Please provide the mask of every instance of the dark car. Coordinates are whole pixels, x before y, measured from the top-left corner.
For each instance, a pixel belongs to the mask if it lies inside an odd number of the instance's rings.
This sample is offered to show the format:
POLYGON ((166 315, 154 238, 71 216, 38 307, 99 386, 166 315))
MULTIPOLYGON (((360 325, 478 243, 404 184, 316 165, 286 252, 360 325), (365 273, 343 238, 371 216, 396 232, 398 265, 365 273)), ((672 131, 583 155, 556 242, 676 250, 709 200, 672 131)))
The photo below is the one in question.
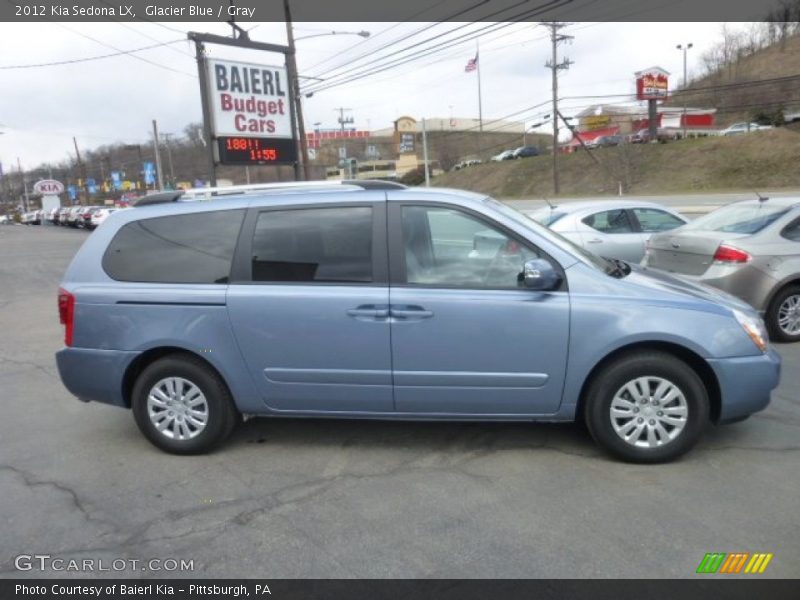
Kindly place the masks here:
POLYGON ((618 135, 610 135, 606 136, 602 136, 598 138, 596 143, 596 147, 610 147, 620 145, 623 141, 622 136, 618 135))
POLYGON ((534 146, 523 146, 516 149, 513 153, 513 158, 517 159, 522 158, 538 156, 539 152, 538 148, 534 146))

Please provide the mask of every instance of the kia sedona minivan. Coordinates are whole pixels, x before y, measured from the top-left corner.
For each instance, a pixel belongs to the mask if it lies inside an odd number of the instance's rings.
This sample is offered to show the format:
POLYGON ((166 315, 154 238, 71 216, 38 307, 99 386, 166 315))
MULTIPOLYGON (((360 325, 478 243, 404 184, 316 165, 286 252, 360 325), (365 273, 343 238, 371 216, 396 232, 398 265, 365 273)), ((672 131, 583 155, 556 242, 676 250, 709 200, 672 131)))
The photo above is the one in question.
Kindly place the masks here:
POLYGON ((454 190, 406 187, 385 181, 349 181, 248 186, 161 194, 144 198, 134 209, 115 212, 89 236, 69 266, 57 298, 67 346, 55 356, 66 389, 79 398, 130 408, 142 433, 161 450, 181 454, 203 453, 223 441, 244 417, 328 417, 411 420, 584 421, 599 446, 621 459, 649 464, 673 459, 691 449, 708 424, 738 421, 766 407, 779 380, 780 358, 768 343, 762 320, 750 306, 718 290, 622 261, 597 257, 507 206, 485 196, 454 190))

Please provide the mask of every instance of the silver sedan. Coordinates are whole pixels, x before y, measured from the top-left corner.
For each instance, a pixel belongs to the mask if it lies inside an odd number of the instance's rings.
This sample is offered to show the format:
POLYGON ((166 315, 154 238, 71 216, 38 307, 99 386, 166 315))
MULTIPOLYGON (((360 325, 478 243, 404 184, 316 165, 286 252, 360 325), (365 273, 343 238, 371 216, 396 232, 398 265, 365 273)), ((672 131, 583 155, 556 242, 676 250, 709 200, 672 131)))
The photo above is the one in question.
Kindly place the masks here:
POLYGON ((571 202, 561 205, 539 209, 528 213, 532 218, 588 250, 601 256, 639 263, 644 255, 646 242, 655 233, 672 230, 685 224, 689 219, 659 204, 629 200, 571 202))
POLYGON ((697 281, 717 287, 746 301, 763 314, 772 340, 788 342, 800 341, 800 198, 762 198, 727 205, 699 218, 677 231, 658 235, 652 237, 643 265, 681 274, 697 281))

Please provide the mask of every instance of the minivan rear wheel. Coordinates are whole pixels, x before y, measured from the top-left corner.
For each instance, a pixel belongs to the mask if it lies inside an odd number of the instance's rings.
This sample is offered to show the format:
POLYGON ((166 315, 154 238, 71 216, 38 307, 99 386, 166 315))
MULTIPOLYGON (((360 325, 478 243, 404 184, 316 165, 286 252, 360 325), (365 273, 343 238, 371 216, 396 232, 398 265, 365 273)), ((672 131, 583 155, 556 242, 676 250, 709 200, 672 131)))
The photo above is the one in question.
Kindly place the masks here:
POLYGON ((132 409, 138 427, 151 443, 167 452, 177 454, 197 454, 206 452, 223 441, 229 436, 239 419, 228 389, 218 374, 199 359, 182 355, 172 355, 160 359, 146 367, 135 381, 132 394, 132 409))
POLYGON ((590 432, 599 445, 612 454, 629 462, 644 463, 666 462, 675 459, 692 448, 707 425, 709 418, 709 403, 706 389, 696 372, 686 363, 674 356, 663 352, 646 351, 623 356, 603 368, 593 379, 587 391, 584 417, 590 432))
POLYGON ((800 341, 800 286, 789 286, 778 292, 765 315, 765 320, 771 340, 782 342, 795 342, 800 341))

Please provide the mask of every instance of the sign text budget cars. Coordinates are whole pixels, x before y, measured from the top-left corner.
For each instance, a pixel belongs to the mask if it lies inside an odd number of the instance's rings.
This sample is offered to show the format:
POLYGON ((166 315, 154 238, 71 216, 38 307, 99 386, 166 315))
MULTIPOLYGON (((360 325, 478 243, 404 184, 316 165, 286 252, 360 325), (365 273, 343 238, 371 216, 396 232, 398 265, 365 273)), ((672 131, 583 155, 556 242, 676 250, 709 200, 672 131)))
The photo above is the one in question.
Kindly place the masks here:
POLYGON ((284 67, 265 66, 222 60, 209 59, 208 64, 208 83, 213 129, 215 137, 224 136, 287 138, 293 138, 288 94, 289 81, 284 67))

